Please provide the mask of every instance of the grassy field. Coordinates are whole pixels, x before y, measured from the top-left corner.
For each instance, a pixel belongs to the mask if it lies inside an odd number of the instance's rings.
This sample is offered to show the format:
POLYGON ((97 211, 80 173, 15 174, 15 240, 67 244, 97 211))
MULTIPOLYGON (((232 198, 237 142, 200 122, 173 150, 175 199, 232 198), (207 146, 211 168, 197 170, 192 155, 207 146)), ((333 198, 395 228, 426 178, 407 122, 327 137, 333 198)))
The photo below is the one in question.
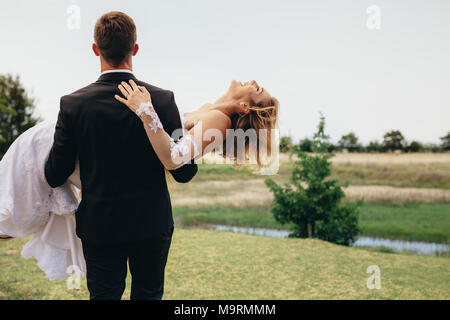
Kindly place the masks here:
MULTIPOLYGON (((348 180, 351 185, 378 185, 402 187, 450 189, 450 153, 431 154, 427 153, 404 154, 368 153, 355 154, 343 153, 338 153, 331 159, 332 165, 332 178, 338 178, 342 180, 348 180)), ((199 165, 199 172, 195 178, 196 182, 215 180, 252 179, 262 179, 266 177, 256 174, 250 167, 233 168, 232 166, 220 164, 210 164, 221 160, 207 158, 203 161, 209 165, 199 165)), ((286 180, 292 169, 292 163, 294 159, 285 154, 281 154, 278 174, 275 178, 279 180, 286 180)))
MULTIPOLYGON (((234 168, 229 165, 199 165, 199 172, 190 184, 169 183, 177 228, 175 232, 167 267, 165 299, 450 299, 450 258, 393 253, 390 248, 370 249, 338 246, 318 240, 296 239, 277 239, 201 229, 179 229, 183 225, 221 224, 288 229, 289 225, 281 225, 275 221, 269 210, 273 197, 264 184, 264 176, 257 174, 249 167, 234 168), (367 269, 372 264, 381 268, 381 290, 370 290, 366 287, 367 269)), ((450 232, 450 153, 441 154, 338 154, 332 160, 333 177, 349 181, 350 185, 344 189, 347 201, 364 198, 365 202, 360 212, 360 226, 364 235, 400 239, 448 243, 450 232)), ((0 242, 0 299, 88 299, 85 281, 79 291, 68 290, 64 281, 49 282, 34 260, 21 259, 20 252, 27 239, 16 239, 8 242, 0 242)), ((287 155, 282 155, 280 170, 273 179, 279 182, 286 182, 293 164, 287 155)), ((130 281, 128 277, 125 297, 129 297, 130 281)))
MULTIPOLYGON (((165 299, 450 299, 450 259, 434 257, 380 253, 359 249, 339 246, 317 240, 297 239, 277 239, 207 230, 187 230, 176 228, 166 270, 165 299), (365 272, 370 265, 378 265, 381 271, 381 289, 369 290, 365 284, 370 275, 365 272)), ((88 294, 84 280, 80 291, 69 291, 64 281, 49 282, 33 260, 24 260, 19 254, 25 239, 0 243, 0 299, 88 299, 88 294)), ((128 278, 124 299, 129 297, 130 283, 128 278)))
MULTIPOLYGON (((363 235, 408 240, 448 243, 450 235, 450 154, 352 154, 338 153, 332 160, 332 177, 351 183, 344 190, 346 196, 345 201, 364 199, 364 204, 360 212, 360 225, 363 235)), ((226 164, 199 164, 199 172, 192 182, 186 185, 170 183, 171 192, 175 215, 180 224, 191 225, 200 225, 209 223, 255 227, 264 227, 282 229, 290 229, 289 225, 282 226, 274 220, 270 212, 273 196, 264 183, 266 176, 255 173, 253 169, 245 166, 238 169, 226 164)), ((286 182, 293 167, 292 160, 288 155, 282 154, 280 158, 280 168, 278 174, 270 177, 280 183, 286 182)), ((207 163, 215 159, 205 159, 207 163)))
MULTIPOLYGON (((366 204, 361 207, 360 218, 361 235, 408 240, 446 243, 450 241, 450 203, 408 203, 401 206, 396 206, 385 204, 366 204)), ((275 220, 270 212, 269 206, 236 207, 230 206, 202 206, 198 207, 175 207, 174 212, 176 221, 183 225, 221 224, 230 225, 282 229, 290 230, 290 225, 282 225, 275 220)))
MULTIPOLYGON (((264 179, 229 179, 225 180, 194 181, 188 184, 170 184, 172 203, 176 206, 222 205, 246 206, 270 204, 273 199, 273 195, 264 183, 264 179)), ((450 190, 446 189, 401 187, 361 185, 351 185, 343 189, 346 196, 345 201, 353 201, 357 199, 364 199, 366 203, 382 203, 398 205, 408 202, 445 202, 450 203, 450 190)), ((276 176, 274 180, 280 180, 276 176)))

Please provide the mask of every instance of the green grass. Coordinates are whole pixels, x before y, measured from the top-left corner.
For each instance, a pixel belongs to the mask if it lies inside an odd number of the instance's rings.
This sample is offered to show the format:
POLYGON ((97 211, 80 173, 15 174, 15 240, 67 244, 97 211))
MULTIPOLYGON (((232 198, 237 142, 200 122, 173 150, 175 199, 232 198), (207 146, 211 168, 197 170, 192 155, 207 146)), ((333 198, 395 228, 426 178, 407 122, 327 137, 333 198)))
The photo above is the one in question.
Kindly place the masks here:
POLYGON ((360 225, 362 230, 362 234, 379 237, 384 237, 398 239, 424 241, 446 243, 450 240, 450 203, 407 203, 402 206, 396 206, 380 204, 363 205, 360 217, 360 225))
POLYGON ((381 247, 362 247, 365 249, 370 251, 383 253, 390 254, 394 254, 399 253, 393 249, 389 247, 383 246, 379 246, 381 247))
MULTIPOLYGON (((299 239, 278 239, 207 230, 188 230, 176 228, 166 270, 165 299, 450 299, 450 259, 435 257, 404 255, 374 252, 366 250, 339 246, 317 240, 299 239), (378 265, 381 271, 381 290, 370 290, 365 286, 369 275, 366 271, 369 265, 378 265)), ((72 291, 67 289, 64 281, 50 282, 38 268, 34 260, 20 258, 19 253, 26 239, 17 240, 0 243, 1 268, 0 273, 0 299, 88 299, 88 294, 84 280, 80 291, 72 291)), ((124 298, 128 298, 130 286, 129 280, 124 298)))
MULTIPOLYGON (((435 257, 394 253, 391 248, 359 248, 338 246, 318 240, 298 239, 278 239, 207 230, 176 228, 166 271, 165 299, 450 299, 450 259, 443 257, 435 257), (366 270, 369 265, 378 265, 381 270, 381 290, 369 290, 366 286, 367 275, 366 270)), ((450 227, 450 203, 407 203, 401 206, 389 204, 364 204, 360 213, 360 225, 364 235, 409 240, 449 243, 450 227)), ((17 239, 0 243, 0 299, 88 299, 85 280, 80 291, 67 290, 65 281, 49 281, 38 267, 33 259, 23 259, 19 254, 27 239, 17 239)), ((420 187, 450 189, 450 174, 448 165, 375 164, 371 165, 339 163, 332 166, 333 177, 348 181, 353 185, 385 185, 401 187, 420 187)), ((274 220, 268 206, 250 206, 246 203, 236 206, 230 201, 229 205, 214 205, 196 208, 174 207, 174 213, 177 225, 221 224, 284 229, 289 229, 290 225, 281 225, 274 220)), ((267 177, 256 174, 248 167, 235 168, 229 165, 200 165, 198 174, 190 184, 176 185, 186 197, 202 195, 213 196, 224 190, 220 189, 199 189, 194 181, 231 180, 242 180, 242 190, 245 191, 247 179, 263 179, 267 177)), ((275 179, 279 182, 287 180, 293 164, 283 162, 275 179)), ((128 298, 130 291, 130 277, 128 277, 124 298, 128 298)))
POLYGON ((256 178, 265 177, 256 173, 248 166, 235 167, 231 165, 219 164, 199 164, 198 167, 199 169, 193 181, 199 181, 222 180, 244 179, 251 178, 256 178))
POLYGON ((241 226, 266 228, 285 229, 289 229, 289 226, 276 222, 267 206, 253 207, 244 207, 242 208, 230 206, 207 206, 195 208, 175 207, 173 209, 175 219, 179 221, 182 225, 189 226, 199 226, 207 224, 217 224, 241 226))
MULTIPOLYGON (((396 206, 388 204, 364 204, 361 208, 359 221, 362 235, 408 240, 447 243, 450 239, 450 203, 407 203, 402 206, 396 206)), ((282 229, 290 229, 290 225, 280 225, 273 217, 268 206, 238 208, 231 206, 216 206, 193 208, 174 208, 174 215, 179 222, 186 225, 219 224, 282 229)))

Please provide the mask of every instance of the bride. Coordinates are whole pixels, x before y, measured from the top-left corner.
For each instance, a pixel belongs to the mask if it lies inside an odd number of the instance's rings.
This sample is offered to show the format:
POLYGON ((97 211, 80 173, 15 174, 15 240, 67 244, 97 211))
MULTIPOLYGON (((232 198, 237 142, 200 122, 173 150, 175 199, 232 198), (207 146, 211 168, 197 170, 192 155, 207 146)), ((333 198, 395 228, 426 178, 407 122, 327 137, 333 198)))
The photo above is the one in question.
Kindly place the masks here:
POLYGON ((172 170, 198 156, 210 152, 222 144, 224 156, 232 151, 232 157, 241 164, 250 156, 254 156, 261 167, 268 157, 262 155, 264 151, 266 155, 271 153, 271 130, 275 128, 278 111, 278 101, 270 95, 268 91, 258 85, 256 81, 242 82, 232 81, 228 92, 213 105, 205 105, 198 110, 184 115, 186 122, 184 136, 176 143, 165 131, 151 103, 151 96, 145 87, 136 85, 134 81, 130 79, 129 83, 123 82, 117 86, 125 98, 115 94, 115 98, 127 106, 141 118, 148 137, 157 155, 166 169, 172 170), (233 136, 229 144, 226 138, 229 137, 230 129, 234 132, 239 130, 242 135, 249 130, 254 130, 253 141, 242 136, 241 140, 244 144, 244 149, 240 151, 237 144, 239 137, 233 136), (250 144, 254 143, 253 154, 250 154, 250 144), (212 140, 204 138, 211 135, 212 140))
MULTIPOLYGON (((78 208, 81 185, 78 166, 65 184, 53 189, 47 184, 44 173, 44 166, 53 142, 55 123, 43 122, 26 131, 15 140, 0 162, 0 241, 20 237, 34 236, 25 244, 21 255, 26 258, 33 257, 37 259, 38 265, 51 280, 64 279, 72 272, 79 277, 85 275, 86 268, 80 239, 75 235, 75 220, 73 214, 78 208)), ((166 169, 172 170, 221 146, 223 147, 223 155, 235 160, 255 156, 260 167, 266 163, 259 150, 263 144, 267 155, 273 153, 271 139, 266 134, 276 127, 279 103, 265 88, 260 87, 256 81, 244 82, 232 81, 228 91, 213 104, 207 104, 195 111, 184 114, 184 135, 176 142, 165 131, 151 103, 151 96, 147 90, 130 80, 129 84, 123 81, 118 87, 123 96, 115 95, 116 99, 123 103, 140 117, 154 151, 166 169), (239 154, 237 144, 239 137, 229 137, 229 129, 246 131, 253 129, 264 133, 255 135, 256 149, 252 149, 250 137, 243 137, 244 154, 239 154)))

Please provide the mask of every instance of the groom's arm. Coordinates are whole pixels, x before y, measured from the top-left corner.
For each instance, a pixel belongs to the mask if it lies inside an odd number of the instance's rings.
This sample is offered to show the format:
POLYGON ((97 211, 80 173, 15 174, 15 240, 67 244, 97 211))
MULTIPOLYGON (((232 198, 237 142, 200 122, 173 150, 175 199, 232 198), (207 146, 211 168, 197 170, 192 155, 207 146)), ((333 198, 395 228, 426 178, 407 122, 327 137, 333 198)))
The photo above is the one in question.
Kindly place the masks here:
POLYGON ((76 147, 71 126, 71 120, 67 111, 64 107, 63 98, 61 98, 60 109, 54 135, 54 142, 45 165, 45 176, 48 183, 52 188, 55 188, 65 183, 65 182, 75 169, 76 159, 76 147))
MULTIPOLYGON (((181 120, 178 108, 175 102, 174 96, 173 92, 170 92, 171 96, 167 108, 169 121, 167 125, 167 132, 171 134, 174 131, 182 128, 181 120)), ((169 171, 176 181, 181 183, 185 183, 190 181, 194 177, 198 170, 197 164, 193 163, 188 163, 177 169, 169 171)))

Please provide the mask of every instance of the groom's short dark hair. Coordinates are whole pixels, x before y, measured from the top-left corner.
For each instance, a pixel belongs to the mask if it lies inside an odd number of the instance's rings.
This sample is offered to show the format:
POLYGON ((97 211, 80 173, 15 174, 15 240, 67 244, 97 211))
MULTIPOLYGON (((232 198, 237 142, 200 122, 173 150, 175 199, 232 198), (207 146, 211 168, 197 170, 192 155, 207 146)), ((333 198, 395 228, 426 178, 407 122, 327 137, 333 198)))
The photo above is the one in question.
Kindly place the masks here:
POLYGON ((100 52, 104 59, 115 67, 121 64, 132 53, 136 40, 136 27, 134 22, 131 17, 121 12, 109 12, 100 17, 95 26, 94 35, 94 39, 100 52))

